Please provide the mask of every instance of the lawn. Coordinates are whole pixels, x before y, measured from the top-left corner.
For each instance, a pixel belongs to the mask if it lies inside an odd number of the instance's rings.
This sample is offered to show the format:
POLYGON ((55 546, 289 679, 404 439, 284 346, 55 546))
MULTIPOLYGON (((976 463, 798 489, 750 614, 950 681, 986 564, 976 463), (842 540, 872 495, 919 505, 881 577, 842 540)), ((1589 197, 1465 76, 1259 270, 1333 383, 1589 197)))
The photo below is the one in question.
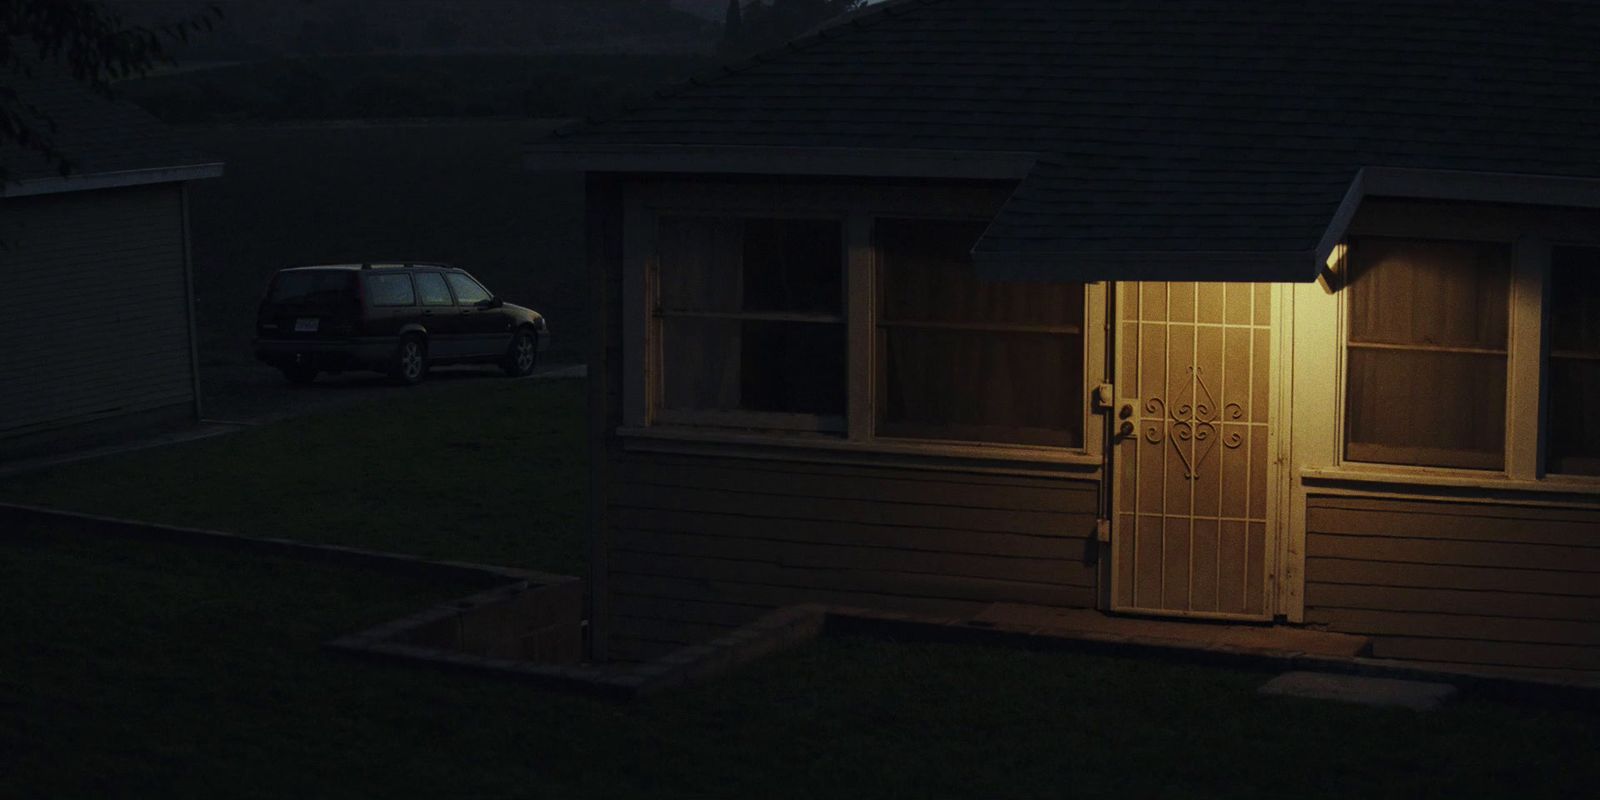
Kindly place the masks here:
MULTIPOLYGON (((856 639, 825 640, 747 667, 713 683, 626 704, 549 692, 502 680, 350 659, 321 649, 322 641, 475 589, 259 556, 138 542, 95 540, 46 529, 0 533, 0 796, 442 797, 1054 797, 1069 793, 1188 797, 1589 797, 1600 791, 1600 718, 1590 711, 1506 705, 1470 697, 1427 715, 1257 696, 1263 674, 1143 660, 856 639)), ((2 498, 192 525, 581 574, 582 382, 493 380, 429 387, 394 400, 278 423, 239 434, 16 477, 0 486, 2 498)))
POLYGON ((149 521, 575 574, 583 571, 581 522, 587 458, 584 448, 583 381, 573 380, 511 381, 492 379, 425 387, 390 401, 289 420, 227 436, 25 474, 0 482, 0 499, 149 521))
POLYGON ((1253 693, 1263 675, 1136 660, 856 639, 825 640, 747 667, 722 680, 627 704, 559 694, 498 680, 352 659, 319 648, 326 639, 471 589, 257 556, 145 543, 95 540, 38 530, 0 536, 0 760, 0 797, 1043 797, 1108 795, 1130 797, 1592 797, 1600 786, 1600 724, 1593 715, 1465 700, 1428 714, 1260 697, 1253 693))

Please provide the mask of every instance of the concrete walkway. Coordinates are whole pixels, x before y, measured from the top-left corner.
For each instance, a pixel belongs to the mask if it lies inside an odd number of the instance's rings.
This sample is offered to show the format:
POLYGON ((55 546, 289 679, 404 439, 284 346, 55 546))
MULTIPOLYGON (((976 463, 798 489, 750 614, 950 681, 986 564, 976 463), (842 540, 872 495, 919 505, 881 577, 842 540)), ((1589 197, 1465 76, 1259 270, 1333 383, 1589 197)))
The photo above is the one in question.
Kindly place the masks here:
POLYGON ((1080 650, 1144 657, 1160 657, 1249 668, 1327 673, 1469 684, 1492 693, 1513 696, 1548 694, 1600 705, 1600 674, 1372 658, 1369 638, 1284 625, 1252 625, 1115 616, 1091 609, 1066 609, 997 602, 971 618, 940 618, 871 609, 828 607, 830 627, 868 634, 887 633, 898 638, 1080 650))

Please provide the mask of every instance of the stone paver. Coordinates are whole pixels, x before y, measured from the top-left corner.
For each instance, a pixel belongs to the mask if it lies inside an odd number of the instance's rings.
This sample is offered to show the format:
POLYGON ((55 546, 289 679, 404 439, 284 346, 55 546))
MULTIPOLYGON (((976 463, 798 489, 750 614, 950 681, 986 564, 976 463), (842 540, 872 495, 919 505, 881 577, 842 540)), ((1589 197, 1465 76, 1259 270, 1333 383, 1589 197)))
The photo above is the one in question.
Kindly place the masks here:
POLYGON ((1450 684, 1330 673, 1295 671, 1279 675, 1258 689, 1261 694, 1331 700, 1373 706, 1403 707, 1423 711, 1434 709, 1456 694, 1457 688, 1450 684))

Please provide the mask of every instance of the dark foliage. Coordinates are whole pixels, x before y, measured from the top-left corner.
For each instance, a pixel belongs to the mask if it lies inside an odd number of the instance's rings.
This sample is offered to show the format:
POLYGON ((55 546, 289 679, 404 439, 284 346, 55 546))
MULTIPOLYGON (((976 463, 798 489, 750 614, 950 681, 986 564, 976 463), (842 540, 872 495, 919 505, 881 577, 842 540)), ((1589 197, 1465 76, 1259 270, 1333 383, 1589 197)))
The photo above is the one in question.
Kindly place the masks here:
MULTIPOLYGON (((0 145, 10 143, 41 154, 55 163, 63 176, 71 172, 71 162, 54 147, 55 122, 20 95, 14 87, 18 79, 32 78, 36 69, 50 63, 64 68, 77 80, 100 95, 110 98, 112 81, 144 74, 155 66, 171 63, 170 45, 187 42, 192 34, 210 30, 222 11, 214 4, 197 14, 175 22, 151 26, 126 24, 120 16, 95 0, 0 0, 0 70, 5 76, 0 85, 0 145)), ((0 184, 7 176, 5 165, 0 162, 0 184)))

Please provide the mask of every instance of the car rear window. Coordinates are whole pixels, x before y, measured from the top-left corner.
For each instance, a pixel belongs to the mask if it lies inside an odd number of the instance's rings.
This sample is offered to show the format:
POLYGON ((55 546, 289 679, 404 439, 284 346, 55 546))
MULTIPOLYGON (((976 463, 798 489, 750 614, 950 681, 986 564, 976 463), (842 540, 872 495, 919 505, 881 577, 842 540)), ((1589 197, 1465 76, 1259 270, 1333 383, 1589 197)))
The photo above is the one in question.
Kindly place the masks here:
POLYGON ((354 274, 343 270, 322 270, 318 271, 288 271, 279 273, 274 282, 270 297, 272 302, 283 303, 311 303, 334 302, 354 295, 354 274))

